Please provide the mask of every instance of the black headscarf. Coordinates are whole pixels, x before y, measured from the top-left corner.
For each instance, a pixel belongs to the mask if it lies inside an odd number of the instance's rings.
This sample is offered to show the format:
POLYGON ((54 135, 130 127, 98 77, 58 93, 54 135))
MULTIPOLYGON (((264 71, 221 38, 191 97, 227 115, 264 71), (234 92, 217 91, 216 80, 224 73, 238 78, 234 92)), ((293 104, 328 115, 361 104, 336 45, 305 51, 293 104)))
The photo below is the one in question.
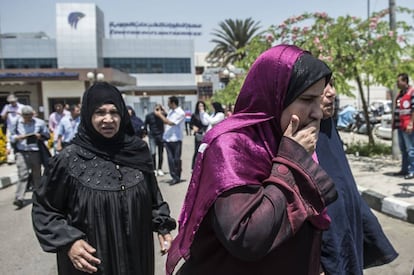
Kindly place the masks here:
POLYGON ((84 92, 82 101, 81 114, 81 120, 76 137, 74 138, 73 143, 83 147, 101 157, 112 161, 118 164, 139 169, 143 171, 153 171, 152 161, 147 144, 135 135, 125 103, 119 90, 115 87, 105 82, 97 82, 84 92), (92 116, 95 110, 104 104, 114 104, 119 112, 121 119, 118 133, 113 138, 106 138, 96 131, 92 123, 92 116))
POLYGON ((292 75, 290 79, 287 93, 285 98, 284 105, 285 109, 289 105, 301 94, 307 89, 321 79, 325 77, 325 87, 328 83, 332 75, 331 71, 327 65, 323 62, 318 59, 307 52, 305 52, 295 63, 292 71, 292 75))

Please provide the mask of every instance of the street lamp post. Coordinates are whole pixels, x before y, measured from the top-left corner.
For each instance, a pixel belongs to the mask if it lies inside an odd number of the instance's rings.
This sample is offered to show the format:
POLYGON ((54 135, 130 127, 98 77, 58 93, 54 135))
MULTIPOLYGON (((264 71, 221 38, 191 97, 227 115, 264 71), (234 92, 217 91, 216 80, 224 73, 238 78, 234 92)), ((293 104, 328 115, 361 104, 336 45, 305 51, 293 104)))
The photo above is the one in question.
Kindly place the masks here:
POLYGON ((88 75, 86 75, 89 81, 89 86, 92 86, 93 83, 103 81, 104 79, 104 74, 102 73, 97 73, 95 69, 93 72, 91 71, 86 74, 88 75))
POLYGON ((224 88, 229 83, 230 79, 232 79, 236 77, 236 75, 233 71, 234 68, 230 67, 226 67, 221 71, 220 78, 221 82, 224 84, 224 88))

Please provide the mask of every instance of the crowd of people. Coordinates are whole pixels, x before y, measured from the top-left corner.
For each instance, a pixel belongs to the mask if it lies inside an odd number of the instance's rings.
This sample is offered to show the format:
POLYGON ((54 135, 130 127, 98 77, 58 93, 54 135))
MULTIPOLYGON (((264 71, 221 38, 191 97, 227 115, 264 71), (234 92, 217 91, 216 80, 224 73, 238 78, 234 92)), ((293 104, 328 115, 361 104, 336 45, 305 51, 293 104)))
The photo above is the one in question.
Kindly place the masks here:
MULTIPOLYGON (((24 195, 27 190, 31 191, 38 186, 42 167, 46 169, 48 160, 51 156, 59 154, 63 149, 71 144, 77 133, 81 120, 81 104, 65 105, 63 101, 58 101, 53 104, 53 109, 48 118, 47 122, 38 117, 32 107, 19 103, 16 95, 10 94, 7 99, 8 103, 4 106, 1 115, 6 124, 7 147, 8 163, 17 163, 19 182, 13 204, 19 209, 25 205, 24 195), (39 134, 34 147, 33 140, 30 134, 39 134), (53 148, 47 148, 49 138, 53 139, 53 148), (31 143, 30 147, 23 147, 27 143, 31 143), (47 127, 39 127, 40 123, 47 127), (32 124, 37 126, 28 127, 32 124), (21 157, 24 152, 25 157, 21 157)), ((213 101, 211 114, 204 108, 201 114, 203 128, 194 119, 194 115, 198 113, 198 106, 194 114, 182 110, 177 97, 171 96, 168 102, 168 111, 160 104, 155 104, 153 112, 147 114, 143 120, 137 116, 133 106, 127 106, 128 113, 135 136, 147 141, 150 150, 155 176, 162 176, 166 174, 163 170, 163 156, 165 147, 167 154, 169 172, 171 179, 168 184, 173 185, 182 182, 181 175, 182 167, 181 158, 184 123, 188 123, 188 135, 195 135, 195 153, 204 134, 216 124, 225 118, 224 110, 221 104, 213 101)))
MULTIPOLYGON (((17 98, 11 95, 1 114, 8 122, 7 134, 10 140, 10 148, 15 152, 19 180, 13 204, 20 209, 24 204, 24 196, 30 173, 34 184, 32 216, 34 230, 43 251, 57 253, 58 274, 91 274, 112 275, 154 274, 154 247, 153 232, 157 233, 161 253, 167 254, 166 274, 173 274, 179 262, 184 259, 176 274, 323 274, 363 274, 363 269, 392 262, 398 255, 384 233, 378 221, 359 194, 340 139, 332 118, 336 93, 332 71, 325 63, 304 50, 292 45, 278 45, 262 53, 251 66, 234 106, 226 110, 220 102, 197 101, 193 112, 183 110, 177 97, 168 97, 167 108, 158 103, 143 119, 136 116, 135 110, 126 104, 119 90, 107 82, 96 82, 83 93, 82 103, 65 109, 63 103, 57 102, 47 124, 37 117, 32 107, 18 104, 17 98), (174 239, 171 233, 177 225, 159 189, 157 177, 166 175, 162 168, 165 148, 171 185, 183 183, 182 172, 183 139, 185 134, 194 136, 194 151, 191 163, 191 177, 178 221, 178 231, 174 239), (53 155, 45 145, 51 132, 54 136, 53 155)), ((401 173, 411 178, 410 160, 403 160, 401 173)), ((405 128, 412 128, 413 122, 408 119, 405 128)), ((400 88, 406 91, 412 91, 408 84, 400 88)), ((399 81, 405 82, 405 75, 399 75, 399 81)))

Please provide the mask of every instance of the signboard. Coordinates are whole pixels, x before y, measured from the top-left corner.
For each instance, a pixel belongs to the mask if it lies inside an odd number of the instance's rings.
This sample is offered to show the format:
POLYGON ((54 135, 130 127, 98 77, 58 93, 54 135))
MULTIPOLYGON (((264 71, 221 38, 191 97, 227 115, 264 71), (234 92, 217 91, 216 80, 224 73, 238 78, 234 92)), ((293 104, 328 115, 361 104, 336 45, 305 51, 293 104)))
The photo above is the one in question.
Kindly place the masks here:
POLYGON ((134 36, 143 35, 173 36, 201 36, 202 32, 199 30, 202 28, 202 24, 182 23, 154 22, 153 22, 151 23, 135 21, 137 22, 109 22, 109 36, 116 35, 136 35, 134 36))
POLYGON ((9 78, 57 78, 78 77, 80 73, 70 72, 39 72, 23 73, 20 72, 16 73, 0 73, 0 79, 9 78))

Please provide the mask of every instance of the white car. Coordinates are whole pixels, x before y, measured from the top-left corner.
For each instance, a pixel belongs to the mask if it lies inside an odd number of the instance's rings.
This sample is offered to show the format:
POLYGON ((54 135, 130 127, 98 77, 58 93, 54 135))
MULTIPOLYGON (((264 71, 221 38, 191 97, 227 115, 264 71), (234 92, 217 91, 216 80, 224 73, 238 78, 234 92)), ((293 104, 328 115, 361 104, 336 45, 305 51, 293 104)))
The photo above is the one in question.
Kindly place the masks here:
POLYGON ((390 100, 375 100, 370 103, 369 110, 371 112, 375 114, 373 115, 380 116, 386 114, 388 114, 392 112, 392 101, 390 100))
POLYGON ((391 140, 392 138, 392 114, 383 114, 381 118, 381 123, 377 125, 374 129, 374 132, 376 136, 384 139, 388 139, 391 140))

